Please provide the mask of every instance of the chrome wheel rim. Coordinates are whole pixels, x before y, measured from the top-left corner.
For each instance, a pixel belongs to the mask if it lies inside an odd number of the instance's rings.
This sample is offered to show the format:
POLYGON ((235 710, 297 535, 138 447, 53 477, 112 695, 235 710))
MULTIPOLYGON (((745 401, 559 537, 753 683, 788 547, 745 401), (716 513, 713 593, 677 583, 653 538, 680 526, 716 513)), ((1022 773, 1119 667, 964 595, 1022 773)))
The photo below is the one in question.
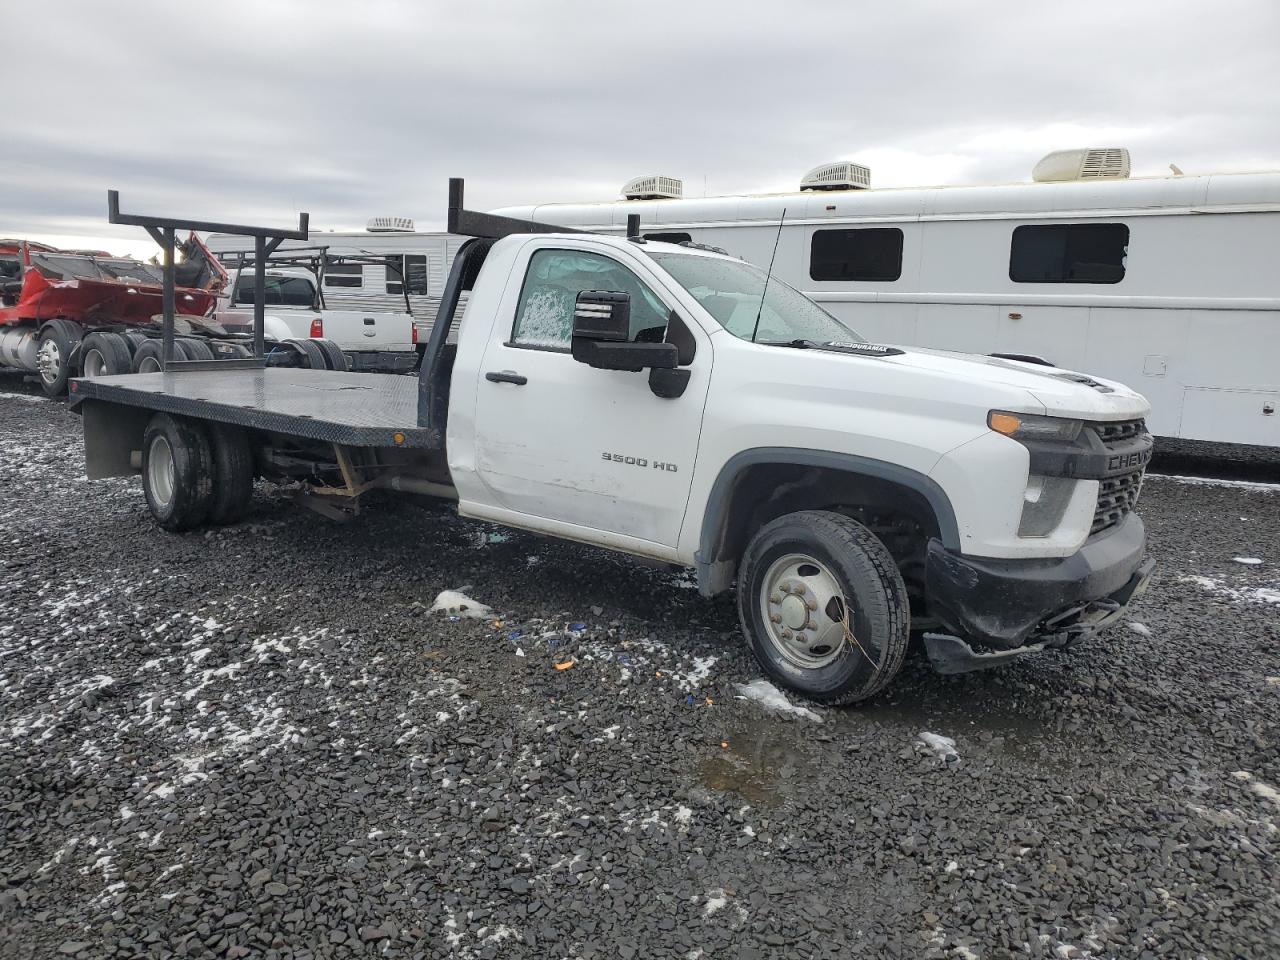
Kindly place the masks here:
POLYGON ((47 384, 53 384, 58 380, 62 364, 61 353, 57 343, 52 338, 43 340, 37 351, 37 366, 42 380, 47 384))
POLYGON ((803 669, 818 669, 828 665, 841 655, 846 639, 846 601, 838 580, 822 562, 803 554, 788 554, 772 562, 761 583, 759 605, 766 636, 781 656, 790 663, 803 669))
POLYGON ((148 480, 153 497, 159 506, 167 507, 171 503, 175 486, 175 465, 172 450, 165 436, 158 436, 153 439, 148 460, 148 480))
POLYGON ((159 360, 151 356, 146 356, 138 363, 138 373, 144 373, 161 372, 161 366, 159 360))
POLYGON ((102 353, 99 350, 95 349, 90 351, 86 354, 83 366, 83 376, 87 378, 93 378, 103 376, 106 368, 106 362, 102 353))

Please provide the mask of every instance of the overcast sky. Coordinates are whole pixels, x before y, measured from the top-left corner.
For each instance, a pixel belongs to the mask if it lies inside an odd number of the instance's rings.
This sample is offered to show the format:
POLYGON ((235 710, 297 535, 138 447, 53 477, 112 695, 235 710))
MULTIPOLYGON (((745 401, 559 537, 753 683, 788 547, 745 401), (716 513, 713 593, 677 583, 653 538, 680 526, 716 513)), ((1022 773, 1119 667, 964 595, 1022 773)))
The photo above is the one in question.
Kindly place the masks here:
POLYGON ((361 228, 371 215, 410 216, 424 229, 443 225, 447 176, 466 176, 470 208, 563 200, 613 199, 629 177, 657 172, 684 178, 686 196, 794 189, 803 172, 827 160, 853 159, 871 166, 873 186, 1026 180, 1035 161, 1049 150, 1078 146, 1127 146, 1137 174, 1163 174, 1171 161, 1188 173, 1280 168, 1280 4, 1273 0, 1056 4, 1029 2, 753 2, 558 0, 514 2, 327 2, 104 3, 45 0, 4 25, 6 92, 0 147, 0 234, 152 255, 155 249, 140 229, 106 225, 106 189, 119 188, 125 210, 285 226, 309 210, 313 228, 361 228))

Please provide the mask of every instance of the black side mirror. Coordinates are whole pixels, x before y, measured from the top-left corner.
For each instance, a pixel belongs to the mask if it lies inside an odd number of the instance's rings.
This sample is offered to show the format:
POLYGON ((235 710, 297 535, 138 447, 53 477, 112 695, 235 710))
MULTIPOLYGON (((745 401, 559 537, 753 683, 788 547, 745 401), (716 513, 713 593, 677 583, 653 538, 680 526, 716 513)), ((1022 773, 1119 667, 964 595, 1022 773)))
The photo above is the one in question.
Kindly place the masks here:
POLYGON ((574 359, 595 368, 638 372, 644 369, 675 369, 678 364, 678 349, 674 344, 629 342, 630 330, 630 295, 624 292, 604 291, 581 291, 577 297, 572 331, 571 350, 574 359))

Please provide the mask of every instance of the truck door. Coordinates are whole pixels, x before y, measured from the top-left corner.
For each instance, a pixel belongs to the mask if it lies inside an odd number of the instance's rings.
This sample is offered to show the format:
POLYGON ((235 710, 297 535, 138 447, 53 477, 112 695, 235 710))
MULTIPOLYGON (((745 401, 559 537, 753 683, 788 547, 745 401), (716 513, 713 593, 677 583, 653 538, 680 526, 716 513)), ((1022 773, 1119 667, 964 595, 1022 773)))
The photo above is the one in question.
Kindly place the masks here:
POLYGON ((673 298, 659 295, 661 279, 638 255, 632 263, 561 240, 553 247, 531 243, 517 260, 510 283, 481 362, 475 421, 476 472, 497 505, 524 515, 675 547, 689 495, 711 366, 710 342, 694 322, 675 320, 682 330, 667 330, 673 298), (630 295, 632 340, 686 342, 681 359, 692 375, 683 396, 672 399, 659 398, 650 390, 648 373, 593 369, 570 355, 572 321, 577 294, 585 290, 623 291, 630 295))

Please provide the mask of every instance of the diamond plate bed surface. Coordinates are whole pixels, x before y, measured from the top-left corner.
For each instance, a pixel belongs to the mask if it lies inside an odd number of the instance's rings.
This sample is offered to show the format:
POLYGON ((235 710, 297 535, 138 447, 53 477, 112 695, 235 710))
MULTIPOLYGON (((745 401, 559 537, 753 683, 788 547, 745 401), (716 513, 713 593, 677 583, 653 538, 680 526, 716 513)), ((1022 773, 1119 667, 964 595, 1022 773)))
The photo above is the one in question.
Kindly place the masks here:
POLYGON ((266 369, 133 374, 72 381, 70 395, 73 406, 87 400, 98 400, 224 422, 323 441, 358 446, 439 447, 439 430, 417 426, 418 384, 417 377, 278 368, 266 369))

